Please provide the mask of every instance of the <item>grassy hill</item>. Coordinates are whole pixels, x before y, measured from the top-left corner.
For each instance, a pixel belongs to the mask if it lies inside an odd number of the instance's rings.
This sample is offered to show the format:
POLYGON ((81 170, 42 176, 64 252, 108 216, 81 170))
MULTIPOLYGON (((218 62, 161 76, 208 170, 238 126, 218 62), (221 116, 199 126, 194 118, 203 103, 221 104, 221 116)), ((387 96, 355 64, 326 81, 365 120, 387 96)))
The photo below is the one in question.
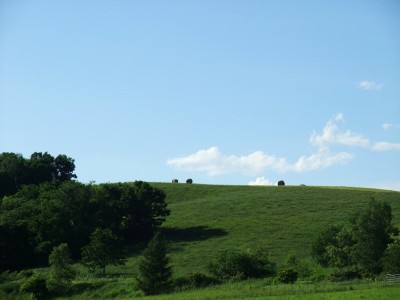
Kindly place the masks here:
MULTIPOLYGON (((215 258, 220 251, 231 249, 244 249, 262 246, 269 250, 271 260, 281 264, 289 253, 294 253, 300 258, 309 258, 311 242, 314 236, 328 225, 340 222, 347 222, 351 214, 364 207, 371 198, 386 201, 391 205, 395 225, 400 227, 400 192, 371 189, 337 187, 279 186, 243 186, 188 184, 152 183, 153 186, 165 191, 171 214, 163 225, 162 230, 171 244, 170 254, 175 276, 183 276, 191 272, 207 272, 207 264, 215 258)), ((137 271, 137 263, 143 244, 133 248, 124 266, 107 266, 107 278, 86 277, 86 269, 77 264, 78 276, 75 281, 76 292, 62 299, 129 299, 140 297, 141 293, 135 290, 134 275, 137 271)), ((284 299, 294 292, 278 285, 271 287, 262 280, 217 286, 207 289, 160 296, 153 299, 244 299, 253 298, 263 299, 264 295, 281 295, 284 299)), ((332 291, 332 296, 325 299, 342 299, 342 290, 353 290, 353 286, 337 286, 333 283, 332 288, 302 285, 296 286, 299 292, 305 294, 304 299, 320 289, 324 292, 332 291)), ((375 295, 382 295, 381 287, 368 285, 356 287, 362 294, 359 298, 372 299, 377 297, 363 297, 375 291, 375 295)), ((16 290, 11 295, 16 297, 18 288, 21 283, 21 278, 14 282, 4 283, 2 289, 16 290)), ((394 288, 384 290, 389 294, 385 299, 391 299, 400 289, 394 288)), ((28 299, 28 295, 22 295, 17 299, 28 299)))
POLYGON ((372 196, 377 200, 386 200, 392 207, 395 225, 400 226, 400 192, 371 189, 336 187, 278 186, 244 186, 154 183, 152 185, 165 191, 171 211, 171 215, 163 226, 164 232, 173 243, 171 256, 175 271, 179 275, 197 271, 204 272, 206 265, 220 251, 228 249, 243 249, 261 246, 268 248, 272 260, 281 263, 288 253, 292 252, 302 259, 309 256, 311 242, 316 233, 330 224, 340 222, 346 222, 352 213, 365 206, 372 196))

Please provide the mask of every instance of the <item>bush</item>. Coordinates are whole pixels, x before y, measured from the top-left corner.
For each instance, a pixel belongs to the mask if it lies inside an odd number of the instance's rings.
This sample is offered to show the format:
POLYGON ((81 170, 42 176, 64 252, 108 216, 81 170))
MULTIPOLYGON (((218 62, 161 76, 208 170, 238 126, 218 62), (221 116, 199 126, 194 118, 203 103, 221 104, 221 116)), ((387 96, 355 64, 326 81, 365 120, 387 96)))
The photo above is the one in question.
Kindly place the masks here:
POLYGON ((267 252, 265 251, 257 250, 253 252, 249 251, 234 251, 225 251, 218 257, 216 262, 209 265, 210 272, 220 280, 240 280, 254 278, 260 278, 269 276, 275 274, 275 263, 269 261, 267 252))
POLYGON ((285 182, 283 180, 279 180, 281 181, 278 181, 278 186, 285 186, 285 182))
POLYGON ((48 296, 49 292, 46 285, 46 278, 44 275, 36 273, 27 280, 21 287, 21 291, 26 293, 30 293, 31 294, 33 299, 42 299, 48 296))
POLYGON ((334 272, 330 277, 331 281, 346 281, 351 280, 358 279, 362 278, 362 275, 360 271, 354 267, 350 267, 346 268, 340 269, 334 272))
POLYGON ((385 272, 392 273, 400 273, 400 242, 398 241, 396 242, 388 245, 387 249, 386 250, 382 259, 383 268, 385 272))
POLYGON ((202 288, 221 283, 219 280, 211 276, 201 273, 190 273, 184 277, 180 277, 175 279, 173 284, 175 288, 185 289, 185 288, 189 289, 196 288, 202 288))
POLYGON ((190 178, 186 180, 187 185, 188 184, 192 184, 193 182, 194 181, 190 178))
POLYGON ((285 267, 278 272, 278 280, 284 283, 292 283, 296 282, 299 276, 299 275, 298 271, 295 268, 288 266, 286 267, 285 267))

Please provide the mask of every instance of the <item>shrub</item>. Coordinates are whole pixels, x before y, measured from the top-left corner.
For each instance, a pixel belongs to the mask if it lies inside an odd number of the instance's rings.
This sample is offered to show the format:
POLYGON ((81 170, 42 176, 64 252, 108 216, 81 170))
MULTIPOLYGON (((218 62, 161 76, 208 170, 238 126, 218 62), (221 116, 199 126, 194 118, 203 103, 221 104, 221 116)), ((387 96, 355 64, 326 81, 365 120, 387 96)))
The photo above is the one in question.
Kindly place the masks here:
POLYGON ((230 250, 224 252, 218 257, 216 262, 209 265, 210 272, 220 280, 240 280, 254 278, 260 278, 269 276, 275 274, 275 263, 269 261, 267 252, 265 251, 257 250, 253 252, 249 251, 234 251, 230 250))
POLYGON ((201 273, 190 273, 186 275, 188 276, 176 278, 173 283, 174 287, 183 289, 186 288, 190 289, 193 288, 200 288, 207 287, 213 285, 218 284, 221 282, 219 280, 211 276, 201 273))
POLYGON ((346 281, 351 280, 363 278, 362 277, 361 271, 354 267, 346 267, 348 268, 343 268, 336 271, 330 276, 331 281, 346 281))
POLYGON ((194 181, 190 178, 186 180, 187 185, 188 184, 192 184, 193 182, 194 181))
POLYGON ((382 259, 383 267, 384 271, 390 273, 400 273, 400 242, 398 239, 395 243, 389 244, 386 250, 382 259))
POLYGON ((21 291, 26 293, 30 293, 31 294, 33 299, 42 299, 48 296, 49 292, 46 285, 46 278, 44 275, 36 273, 27 280, 21 287, 21 291))
POLYGON ((279 180, 281 181, 278 181, 278 186, 285 186, 285 182, 283 180, 279 180))
POLYGON ((278 272, 278 280, 284 283, 293 283, 297 280, 299 275, 298 271, 294 268, 289 266, 286 266, 278 272))

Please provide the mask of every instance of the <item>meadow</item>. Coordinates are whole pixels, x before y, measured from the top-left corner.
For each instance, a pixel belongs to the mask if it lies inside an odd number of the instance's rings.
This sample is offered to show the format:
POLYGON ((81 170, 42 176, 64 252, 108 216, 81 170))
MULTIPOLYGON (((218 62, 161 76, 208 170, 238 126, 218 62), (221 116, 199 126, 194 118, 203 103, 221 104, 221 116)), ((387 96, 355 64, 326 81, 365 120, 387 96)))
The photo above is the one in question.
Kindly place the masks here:
MULTIPOLYGON (((394 218, 394 224, 400 228, 400 192, 373 189, 338 187, 290 186, 249 186, 154 183, 151 185, 165 191, 171 214, 162 226, 162 231, 170 243, 169 254, 175 277, 197 272, 207 273, 207 265, 222 251, 232 249, 244 250, 259 247, 267 248, 271 260, 282 266, 286 256, 291 253, 308 262, 314 269, 314 278, 321 277, 330 270, 319 268, 310 258, 311 243, 315 235, 328 225, 347 221, 351 214, 365 206, 372 197, 381 201, 386 201, 391 205, 394 218)), ((311 280, 289 285, 279 284, 266 279, 223 284, 202 289, 150 297, 147 299, 258 299, 304 299, 391 299, 400 294, 400 287, 392 286, 379 282, 362 281, 356 282, 333 283, 311 280)), ((138 257, 144 245, 137 244, 128 249, 126 263, 121 266, 107 266, 107 278, 93 278, 87 273, 86 269, 77 264, 78 276, 75 281, 75 289, 69 296, 59 299, 130 299, 144 296, 136 289, 134 277, 137 272, 138 257)), ((22 280, 20 277, 9 284, 11 290, 22 280)), ((8 293, 20 299, 29 299, 15 293, 8 293)))

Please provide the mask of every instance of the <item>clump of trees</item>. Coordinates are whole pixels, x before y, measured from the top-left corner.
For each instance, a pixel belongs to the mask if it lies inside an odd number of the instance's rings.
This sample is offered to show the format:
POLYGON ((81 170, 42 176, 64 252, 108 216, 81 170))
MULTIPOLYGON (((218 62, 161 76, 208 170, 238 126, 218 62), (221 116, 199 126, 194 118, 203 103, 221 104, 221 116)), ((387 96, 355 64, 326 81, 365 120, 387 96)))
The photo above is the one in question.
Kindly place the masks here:
POLYGON ((38 184, 55 180, 64 181, 73 179, 77 177, 74 172, 75 168, 74 160, 66 155, 62 154, 55 157, 46 152, 35 152, 26 160, 22 155, 9 152, 0 153, 0 198, 6 195, 11 195, 16 193, 23 185, 38 184))
POLYGON ((221 253, 217 259, 209 265, 209 271, 217 278, 223 281, 228 280, 243 280, 253 278, 260 278, 274 275, 276 271, 276 264, 270 261, 268 257, 268 252, 264 249, 249 250, 249 249, 245 251, 239 251, 231 250, 221 253))
POLYGON ((392 221, 392 214, 390 205, 385 202, 381 202, 371 199, 366 208, 355 213, 351 217, 348 223, 333 225, 328 227, 317 236, 312 245, 312 256, 323 266, 332 266, 340 269, 340 274, 354 277, 364 275, 370 275, 379 274, 384 268, 389 269, 387 262, 400 256, 400 248, 394 242, 394 237, 398 235, 398 229, 393 226, 392 221))
MULTIPOLYGON (((105 184, 95 185, 81 183, 71 179, 75 178, 73 160, 64 155, 60 155, 55 158, 46 153, 33 153, 30 159, 25 159, 20 155, 9 153, 0 153, 0 179, 10 183, 13 177, 11 189, 2 191, 6 196, 0 197, 0 270, 19 270, 31 267, 47 265, 49 256, 53 249, 63 243, 67 244, 72 258, 76 260, 80 259, 83 252, 88 258, 91 243, 98 242, 96 238, 99 233, 98 228, 104 230, 104 235, 114 236, 121 241, 122 246, 127 244, 150 239, 166 219, 170 212, 165 201, 165 193, 144 182, 105 184), (86 252, 81 250, 87 245, 86 252), (90 236, 96 232, 96 236, 90 236)), ((102 244, 112 244, 110 239, 102 244)), ((104 263, 97 266, 104 270, 104 263)), ((5 187, 1 181, 0 188, 5 187)))

